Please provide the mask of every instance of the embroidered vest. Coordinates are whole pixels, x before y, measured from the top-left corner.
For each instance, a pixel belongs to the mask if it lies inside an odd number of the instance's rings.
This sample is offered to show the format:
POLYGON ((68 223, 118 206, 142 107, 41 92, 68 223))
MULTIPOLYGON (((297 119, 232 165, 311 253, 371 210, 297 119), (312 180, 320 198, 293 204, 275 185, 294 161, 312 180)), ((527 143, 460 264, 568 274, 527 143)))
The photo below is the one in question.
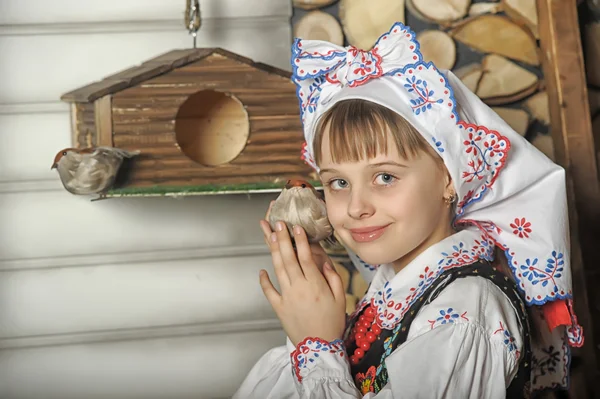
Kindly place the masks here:
MULTIPOLYGON (((444 288, 456 279, 471 276, 486 278, 499 287, 510 301, 516 310, 517 316, 523 329, 523 346, 517 373, 507 389, 507 398, 529 398, 531 390, 530 382, 531 358, 531 348, 529 324, 524 303, 519 294, 515 283, 487 261, 482 261, 471 265, 449 270, 441 274, 408 310, 399 324, 392 330, 382 330, 376 339, 364 353, 363 358, 351 365, 351 373, 358 388, 363 395, 369 392, 378 392, 387 384, 388 376, 385 360, 395 349, 406 341, 411 324, 423 305, 427 304, 434 300, 444 288)), ((367 307, 349 321, 346 333, 346 345, 348 356, 355 352, 357 345, 355 341, 347 339, 351 330, 368 307, 367 307)))

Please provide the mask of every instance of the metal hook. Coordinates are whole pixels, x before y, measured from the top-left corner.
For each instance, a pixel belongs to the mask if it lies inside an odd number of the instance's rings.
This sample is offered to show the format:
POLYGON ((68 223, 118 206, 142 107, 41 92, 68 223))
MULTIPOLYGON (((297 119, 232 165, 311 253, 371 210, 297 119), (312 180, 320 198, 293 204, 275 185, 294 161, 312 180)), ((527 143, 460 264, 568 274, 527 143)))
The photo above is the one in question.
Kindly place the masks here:
POLYGON ((185 19, 185 24, 189 32, 193 37, 193 47, 196 48, 196 42, 197 32, 201 25, 201 20, 199 0, 186 0, 185 19))

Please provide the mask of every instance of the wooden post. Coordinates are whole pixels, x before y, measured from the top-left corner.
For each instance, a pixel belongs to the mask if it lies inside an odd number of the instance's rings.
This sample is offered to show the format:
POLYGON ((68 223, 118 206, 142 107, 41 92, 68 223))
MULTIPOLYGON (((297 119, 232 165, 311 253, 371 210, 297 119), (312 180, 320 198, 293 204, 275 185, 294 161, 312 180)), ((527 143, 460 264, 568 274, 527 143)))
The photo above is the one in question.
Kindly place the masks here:
POLYGON ((574 398, 599 397, 600 391, 595 386, 598 379, 597 358, 600 352, 595 343, 600 342, 599 337, 593 334, 600 332, 600 309, 590 309, 589 303, 600 303, 600 295, 596 293, 600 275, 600 258, 598 248, 600 240, 600 193, 587 93, 584 64, 576 4, 576 0, 537 0, 542 65, 549 99, 551 130, 555 148, 556 162, 566 169, 568 177, 568 193, 571 234, 571 254, 575 308, 580 322, 584 326, 585 343, 583 348, 573 350, 573 355, 581 364, 572 368, 572 380, 570 396, 574 398), (585 378, 587 393, 582 390, 581 382, 585 378))

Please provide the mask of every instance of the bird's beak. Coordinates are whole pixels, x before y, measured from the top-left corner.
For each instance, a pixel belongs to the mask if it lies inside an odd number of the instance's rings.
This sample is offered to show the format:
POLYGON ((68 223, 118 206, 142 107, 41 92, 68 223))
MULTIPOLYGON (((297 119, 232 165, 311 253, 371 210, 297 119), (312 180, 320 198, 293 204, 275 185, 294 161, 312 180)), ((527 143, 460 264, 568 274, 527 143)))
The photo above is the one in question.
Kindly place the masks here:
POLYGON ((286 189, 290 189, 292 187, 291 182, 291 180, 288 180, 286 183, 285 187, 286 189))
POLYGON ((53 165, 52 163, 51 170, 57 168, 57 163, 54 163, 53 165))

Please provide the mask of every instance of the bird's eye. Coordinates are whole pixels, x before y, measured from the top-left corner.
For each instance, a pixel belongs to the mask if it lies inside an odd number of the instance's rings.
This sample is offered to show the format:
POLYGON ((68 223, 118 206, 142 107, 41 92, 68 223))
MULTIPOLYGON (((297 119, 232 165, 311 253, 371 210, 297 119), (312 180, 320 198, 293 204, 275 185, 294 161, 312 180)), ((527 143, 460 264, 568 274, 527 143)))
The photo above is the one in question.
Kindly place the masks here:
POLYGON ((65 151, 61 154, 64 156, 68 155, 67 154, 67 152, 65 151))
POLYGON ((302 189, 303 188, 306 188, 306 184, 302 183, 304 184, 301 184, 302 189))

